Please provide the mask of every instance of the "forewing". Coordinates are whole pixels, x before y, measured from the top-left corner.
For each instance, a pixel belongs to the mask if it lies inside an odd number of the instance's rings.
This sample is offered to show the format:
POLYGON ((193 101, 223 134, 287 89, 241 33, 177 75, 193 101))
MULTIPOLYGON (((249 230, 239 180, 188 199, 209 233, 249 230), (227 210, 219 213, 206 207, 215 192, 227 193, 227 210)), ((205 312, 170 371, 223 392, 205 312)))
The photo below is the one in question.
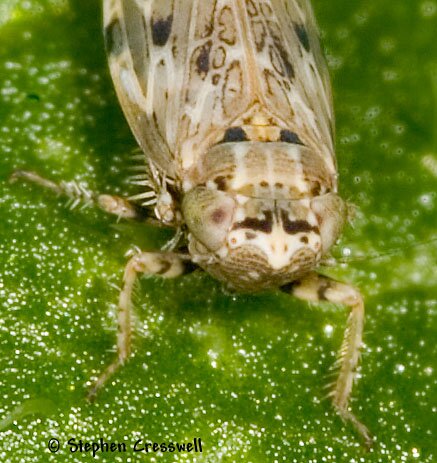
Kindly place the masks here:
POLYGON ((261 129, 269 125, 276 125, 294 132, 302 142, 321 155, 333 174, 336 169, 333 141, 333 114, 330 82, 325 61, 320 46, 317 26, 309 0, 218 0, 196 2, 190 26, 193 30, 188 39, 186 79, 183 91, 184 104, 182 108, 179 137, 183 162, 186 169, 221 134, 229 127, 237 125, 252 125, 260 128, 258 132, 261 141, 266 132, 261 129))
POLYGON ((312 8, 309 0, 259 0, 257 4, 259 13, 250 18, 251 29, 258 55, 259 71, 261 82, 261 92, 269 109, 290 124, 290 129, 296 132, 300 139, 321 155, 334 170, 335 162, 333 144, 334 118, 333 114, 331 88, 327 67, 320 46, 318 29, 312 8))
POLYGON ((217 143, 229 127, 243 123, 276 125, 296 132, 303 142, 322 154, 331 165, 335 165, 332 142, 332 109, 329 80, 319 46, 316 23, 309 2, 301 0, 104 0, 107 46, 111 72, 119 99, 131 127, 140 145, 156 166, 170 176, 181 176, 181 172, 189 168, 213 144, 217 143))
POLYGON ((110 69, 118 97, 124 112, 138 143, 157 168, 171 177, 175 176, 174 149, 180 100, 179 96, 183 79, 186 44, 186 25, 190 21, 192 1, 164 0, 104 0, 104 19, 106 44, 110 69), (178 16, 178 21, 173 20, 178 16))

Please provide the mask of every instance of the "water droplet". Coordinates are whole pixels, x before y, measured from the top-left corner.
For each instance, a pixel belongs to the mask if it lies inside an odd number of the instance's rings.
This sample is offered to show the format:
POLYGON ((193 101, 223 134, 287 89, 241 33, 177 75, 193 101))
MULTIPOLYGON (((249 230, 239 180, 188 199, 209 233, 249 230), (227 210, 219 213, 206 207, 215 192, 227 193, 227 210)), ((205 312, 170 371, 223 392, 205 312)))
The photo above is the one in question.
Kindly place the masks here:
POLYGON ((405 370, 405 366, 401 364, 397 364, 395 367, 395 373, 402 374, 405 370))
POLYGON ((326 337, 331 337, 333 332, 333 326, 328 324, 324 326, 324 333, 326 337))
POLYGON ((428 18, 429 18, 435 15, 437 11, 437 3, 434 1, 425 1, 421 3, 420 10, 423 17, 428 18))

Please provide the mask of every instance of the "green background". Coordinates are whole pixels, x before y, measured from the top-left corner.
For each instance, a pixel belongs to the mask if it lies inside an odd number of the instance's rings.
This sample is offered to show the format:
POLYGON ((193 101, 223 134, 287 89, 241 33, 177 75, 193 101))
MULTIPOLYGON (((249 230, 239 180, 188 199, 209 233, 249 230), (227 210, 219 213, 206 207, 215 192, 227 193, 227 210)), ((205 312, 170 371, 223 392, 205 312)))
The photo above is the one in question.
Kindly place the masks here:
POLYGON ((202 438, 204 454, 100 454, 101 461, 282 462, 435 462, 436 396, 436 244, 429 241, 435 238, 437 157, 437 0, 335 0, 314 2, 333 78, 337 123, 337 147, 342 195, 358 206, 357 217, 333 253, 351 261, 323 271, 360 287, 366 299, 367 317, 361 376, 354 393, 353 409, 378 438, 372 453, 365 454, 352 430, 337 418, 325 397, 330 370, 342 338, 346 316, 344 308, 325 304, 308 304, 274 292, 256 296, 227 296, 216 281, 199 271, 174 281, 142 278, 137 296, 135 354, 91 406, 85 401, 86 383, 110 361, 115 339, 115 306, 127 250, 134 244, 145 250, 158 249, 170 235, 150 227, 119 223, 95 209, 70 210, 62 199, 34 186, 5 182, 13 168, 31 169, 56 180, 79 180, 98 192, 132 194, 135 190, 126 181, 135 144, 118 105, 106 66, 101 31, 99 2, 90 0, 0 0, 0 336, 0 460, 10 462, 93 461, 91 454, 69 454, 68 438, 132 443, 138 438, 160 442, 202 438), (50 455, 46 444, 52 436, 62 442, 59 454, 50 455))

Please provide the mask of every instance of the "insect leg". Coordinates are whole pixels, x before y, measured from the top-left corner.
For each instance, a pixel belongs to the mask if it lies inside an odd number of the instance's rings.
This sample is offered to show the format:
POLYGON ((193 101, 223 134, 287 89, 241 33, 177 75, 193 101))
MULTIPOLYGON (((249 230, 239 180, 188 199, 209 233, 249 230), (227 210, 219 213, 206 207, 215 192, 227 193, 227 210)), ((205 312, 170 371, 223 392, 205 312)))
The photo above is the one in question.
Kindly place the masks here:
POLYGON ((131 324, 132 312, 132 294, 138 273, 149 275, 158 275, 165 278, 174 278, 184 273, 186 269, 184 261, 184 256, 172 253, 156 252, 142 252, 135 255, 131 258, 126 266, 123 279, 123 286, 119 298, 118 311, 117 316, 118 322, 117 345, 117 355, 114 361, 103 371, 89 391, 87 397, 90 402, 94 400, 98 392, 119 367, 123 365, 129 357, 131 352, 131 340, 132 328, 131 324))
POLYGON ((116 215, 120 218, 138 220, 144 220, 145 217, 140 208, 126 199, 115 195, 97 194, 89 190, 82 184, 73 181, 56 183, 42 177, 38 174, 34 172, 22 170, 16 170, 10 177, 9 181, 14 182, 20 180, 24 180, 39 185, 52 191, 58 195, 66 196, 72 201, 71 206, 73 209, 78 203, 83 203, 84 206, 95 205, 104 211, 108 213, 116 215))
POLYGON ((291 284, 291 290, 288 286, 281 289, 289 292, 300 299, 317 302, 324 301, 346 305, 350 309, 343 341, 336 365, 340 369, 334 388, 330 394, 334 406, 341 418, 351 423, 364 440, 368 449, 372 444, 372 437, 365 425, 360 422, 348 408, 349 402, 360 354, 364 321, 364 306, 363 299, 359 291, 353 287, 313 272, 302 279, 291 284))

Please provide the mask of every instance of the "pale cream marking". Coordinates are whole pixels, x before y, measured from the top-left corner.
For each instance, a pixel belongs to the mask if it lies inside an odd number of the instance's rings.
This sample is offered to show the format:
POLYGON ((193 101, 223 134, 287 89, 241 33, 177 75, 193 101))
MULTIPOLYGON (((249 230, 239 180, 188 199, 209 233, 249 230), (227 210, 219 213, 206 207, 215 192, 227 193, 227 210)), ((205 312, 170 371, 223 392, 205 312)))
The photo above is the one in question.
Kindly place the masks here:
MULTIPOLYGON (((251 240, 247 240, 245 236, 246 230, 243 229, 230 232, 228 236, 228 245, 230 249, 235 249, 245 245, 249 245, 258 248, 265 255, 270 267, 276 271, 291 264, 293 259, 293 255, 302 248, 309 248, 309 246, 300 241, 302 234, 289 235, 283 229, 282 224, 274 224, 271 233, 267 234, 260 232, 256 232, 256 237, 251 240)), ((316 233, 312 232, 304 235, 316 233)), ((314 247, 313 251, 317 253, 314 247)))
POLYGON ((266 181, 268 182, 269 188, 269 192, 272 198, 274 197, 275 183, 274 167, 273 164, 272 152, 273 151, 269 150, 266 154, 267 160, 267 164, 266 181))
POLYGON ((230 184, 231 190, 239 190, 243 186, 247 184, 247 175, 245 159, 251 147, 246 144, 240 143, 234 146, 234 155, 235 169, 234 178, 230 184))
POLYGON ((121 63, 116 63, 119 68, 119 74, 120 82, 126 93, 131 102, 145 111, 147 104, 147 100, 144 96, 143 92, 137 78, 135 74, 121 65, 121 63))
POLYGON ((295 162, 296 167, 297 171, 294 175, 293 182, 293 186, 300 192, 305 192, 307 189, 307 182, 304 180, 303 169, 301 151, 300 147, 296 145, 290 145, 287 151, 290 156, 295 162))

